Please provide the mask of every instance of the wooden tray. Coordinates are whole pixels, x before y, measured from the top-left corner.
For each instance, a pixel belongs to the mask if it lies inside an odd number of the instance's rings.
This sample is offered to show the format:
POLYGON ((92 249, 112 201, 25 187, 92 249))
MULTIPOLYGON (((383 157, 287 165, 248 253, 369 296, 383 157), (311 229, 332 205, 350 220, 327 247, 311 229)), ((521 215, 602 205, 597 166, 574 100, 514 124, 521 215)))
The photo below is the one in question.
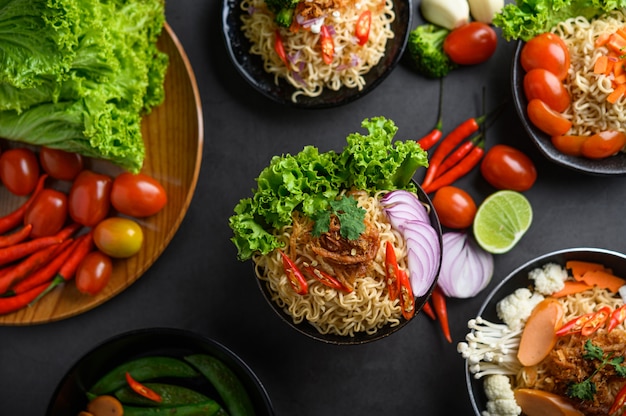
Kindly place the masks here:
MULTIPOLYGON (((30 325, 50 322, 71 317, 96 307, 121 292, 139 278, 158 258, 172 239, 187 211, 196 186, 201 162, 203 139, 203 123, 201 103, 194 73, 183 48, 170 26, 166 23, 158 44, 159 49, 169 55, 170 61, 165 81, 165 102, 154 110, 142 121, 142 132, 146 149, 146 157, 142 171, 160 181, 168 194, 168 203, 162 211, 149 218, 138 220, 144 231, 144 245, 138 254, 128 259, 114 261, 114 270, 109 283, 103 291, 95 296, 82 295, 71 281, 48 294, 34 305, 11 314, 0 316, 0 325, 30 325)), ((10 212, 26 199, 11 195, 4 187, 0 187, 0 215, 10 212)), ((113 176, 121 171, 108 162, 90 161, 90 168, 113 176)), ((16 148, 19 144, 8 144, 16 148)))

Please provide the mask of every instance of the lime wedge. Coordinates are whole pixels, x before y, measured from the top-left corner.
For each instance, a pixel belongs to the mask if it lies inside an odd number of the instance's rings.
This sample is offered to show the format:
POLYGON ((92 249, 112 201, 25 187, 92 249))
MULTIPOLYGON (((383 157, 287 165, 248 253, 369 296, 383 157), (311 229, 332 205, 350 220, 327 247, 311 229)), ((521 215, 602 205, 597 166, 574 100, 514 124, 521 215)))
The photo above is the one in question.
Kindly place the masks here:
POLYGON ((530 227, 533 215, 531 204, 523 194, 510 190, 500 190, 487 197, 481 204, 477 210, 473 225, 473 231, 476 240, 483 249, 493 254, 505 253, 514 247, 530 227))

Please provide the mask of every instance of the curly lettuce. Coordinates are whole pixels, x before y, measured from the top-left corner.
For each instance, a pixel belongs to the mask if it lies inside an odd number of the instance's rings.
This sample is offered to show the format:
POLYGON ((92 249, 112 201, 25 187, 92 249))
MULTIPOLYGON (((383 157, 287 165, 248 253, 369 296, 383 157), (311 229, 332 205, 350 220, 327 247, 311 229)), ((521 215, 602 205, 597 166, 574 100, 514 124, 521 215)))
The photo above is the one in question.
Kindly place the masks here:
POLYGON ((163 85, 169 57, 157 49, 156 43, 165 21, 163 0, 0 0, 0 57, 3 63, 0 67, 0 137, 35 145, 41 145, 79 153, 85 156, 108 160, 132 172, 138 172, 142 168, 145 151, 141 130, 141 117, 163 102, 164 96, 163 85))
POLYGON ((357 189, 370 191, 402 189, 415 190, 415 184, 410 180, 417 169, 428 165, 427 155, 415 141, 392 141, 398 129, 393 122, 383 117, 363 120, 362 126, 368 130, 368 134, 352 133, 347 138, 347 146, 339 153, 331 151, 321 153, 315 146, 307 146, 295 155, 274 156, 267 167, 263 169, 256 180, 258 186, 252 197, 241 200, 235 207, 234 214, 229 219, 229 224, 234 233, 231 240, 238 249, 238 258, 243 261, 248 259, 256 252, 266 254, 283 245, 273 236, 273 231, 292 223, 292 212, 298 211, 309 217, 329 208, 330 201, 334 201, 343 189, 357 189))
POLYGON ((494 26, 501 28, 503 37, 508 40, 518 39, 526 41, 539 34, 549 31, 560 22, 573 17, 581 16, 589 20, 616 9, 626 7, 626 0, 518 0, 514 3, 505 5, 500 12, 495 15, 493 21, 494 26))

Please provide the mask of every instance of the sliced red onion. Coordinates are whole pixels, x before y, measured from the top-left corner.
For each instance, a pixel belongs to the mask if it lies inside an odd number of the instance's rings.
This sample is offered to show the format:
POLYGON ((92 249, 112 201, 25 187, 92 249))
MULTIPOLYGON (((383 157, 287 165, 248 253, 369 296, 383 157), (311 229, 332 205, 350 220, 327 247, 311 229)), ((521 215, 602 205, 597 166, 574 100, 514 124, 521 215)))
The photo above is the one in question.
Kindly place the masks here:
POLYGON ((422 296, 426 294, 436 279, 439 266, 439 261, 441 254, 438 234, 429 222, 419 221, 407 221, 400 230, 406 241, 408 253, 408 265, 410 273, 411 284, 414 296, 422 296))
POLYGON ((494 267, 493 255, 482 249, 467 232, 448 232, 443 234, 443 248, 441 269, 439 275, 438 284, 446 296, 458 298, 467 298, 475 296, 486 287, 492 278, 494 267))
POLYGON ((418 297, 426 294, 437 276, 441 252, 438 234, 431 224, 427 209, 413 192, 402 190, 396 190, 386 194, 381 200, 381 204, 393 228, 399 231, 406 241, 408 253, 408 266, 413 294, 418 297))

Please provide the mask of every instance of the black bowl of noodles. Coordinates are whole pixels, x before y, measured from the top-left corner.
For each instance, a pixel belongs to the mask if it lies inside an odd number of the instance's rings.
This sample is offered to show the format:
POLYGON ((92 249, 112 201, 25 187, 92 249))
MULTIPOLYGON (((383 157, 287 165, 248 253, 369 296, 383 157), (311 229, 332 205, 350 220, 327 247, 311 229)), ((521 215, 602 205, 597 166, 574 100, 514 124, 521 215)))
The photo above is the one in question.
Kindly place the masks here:
POLYGON ((620 152, 612 156, 600 159, 592 159, 579 156, 574 156, 563 153, 554 146, 550 136, 542 131, 533 124, 529 118, 527 111, 528 101, 525 95, 523 83, 526 72, 522 66, 520 59, 521 51, 526 42, 518 41, 513 57, 513 61, 511 67, 511 82, 512 94, 515 108, 523 127, 532 141, 543 155, 550 161, 560 166, 579 172, 586 174, 602 176, 617 175, 622 175, 626 174, 626 153, 620 152))
MULTIPOLYGON (((222 20, 223 36, 231 61, 239 73, 252 87, 263 95, 278 103, 301 108, 328 108, 346 104, 366 95, 378 86, 393 70, 399 62, 407 43, 413 10, 411 0, 389 0, 395 17, 390 24, 390 29, 393 33, 393 37, 387 40, 384 51, 378 62, 369 69, 361 78, 363 83, 360 88, 356 86, 352 87, 342 86, 335 90, 325 87, 318 96, 300 95, 294 100, 292 96, 303 88, 296 88, 294 84, 298 85, 303 80, 296 80, 293 85, 281 77, 276 81, 277 76, 266 71, 264 61, 261 56, 250 52, 252 44, 242 31, 242 16, 247 15, 247 11, 242 10, 241 5, 242 0, 223 0, 222 20)), ((269 33, 275 33, 273 28, 269 33)))
MULTIPOLYGON (((613 274, 622 278, 626 277, 626 255, 620 252, 599 248, 586 248, 570 248, 554 251, 529 260, 517 268, 504 278, 488 295, 475 316, 483 318, 490 322, 499 324, 503 322, 497 315, 496 306, 502 299, 521 288, 532 288, 534 282, 529 277, 529 272, 548 264, 553 263, 565 267, 566 262, 573 260, 596 263, 612 270, 613 274)), ((471 404, 476 416, 481 416, 486 409, 488 400, 485 393, 483 383, 485 377, 477 379, 470 368, 471 364, 467 361, 465 371, 465 378, 471 404)))
POLYGON ((229 409, 229 403, 223 399, 215 385, 215 380, 211 381, 199 371, 190 376, 180 372, 190 364, 195 368, 199 368, 189 360, 190 356, 212 356, 216 368, 220 368, 225 380, 230 378, 242 396, 241 402, 249 405, 257 416, 271 416, 275 414, 270 398, 263 384, 251 368, 230 348, 213 339, 201 334, 184 329, 161 327, 137 329, 118 334, 99 342, 87 351, 71 366, 59 382, 52 395, 45 416, 58 416, 77 415, 88 406, 87 392, 108 374, 118 367, 137 361, 146 384, 156 389, 155 383, 163 386, 159 391, 164 391, 162 407, 158 407, 138 395, 129 394, 127 386, 119 387, 109 394, 119 398, 125 406, 137 407, 142 406, 145 414, 177 414, 175 405, 171 403, 177 397, 189 406, 195 406, 197 401, 215 401, 224 409, 229 409), (184 395, 179 394, 181 388, 185 389, 184 395), (159 368, 168 370, 165 374, 159 368))
MULTIPOLYGON (((277 303, 275 299, 276 291, 272 289, 268 283, 258 276, 265 270, 253 261, 257 283, 266 301, 279 317, 292 328, 302 334, 315 340, 330 344, 341 345, 359 345, 383 339, 400 330, 419 314, 430 295, 436 284, 441 264, 442 238, 442 229, 436 213, 428 196, 419 185, 415 184, 417 188, 415 194, 426 210, 433 232, 437 240, 435 244, 438 248, 438 257, 434 259, 433 269, 435 278, 424 295, 415 298, 415 313, 409 321, 400 315, 395 322, 390 321, 374 331, 369 332, 361 330, 347 334, 337 333, 336 331, 320 330, 323 324, 316 326, 305 318, 297 323, 291 314, 282 306, 277 303)), ((329 315, 337 305, 327 307, 325 313, 329 315)), ((326 292, 324 296, 328 296, 334 289, 325 288, 326 292)), ((375 307, 377 300, 368 302, 375 307)), ((324 288, 321 284, 313 282, 319 288, 324 288)), ((368 315, 365 319, 374 319, 368 315)), ((343 317, 342 320, 354 319, 343 317)), ((333 303, 326 303, 327 306, 333 303)))

